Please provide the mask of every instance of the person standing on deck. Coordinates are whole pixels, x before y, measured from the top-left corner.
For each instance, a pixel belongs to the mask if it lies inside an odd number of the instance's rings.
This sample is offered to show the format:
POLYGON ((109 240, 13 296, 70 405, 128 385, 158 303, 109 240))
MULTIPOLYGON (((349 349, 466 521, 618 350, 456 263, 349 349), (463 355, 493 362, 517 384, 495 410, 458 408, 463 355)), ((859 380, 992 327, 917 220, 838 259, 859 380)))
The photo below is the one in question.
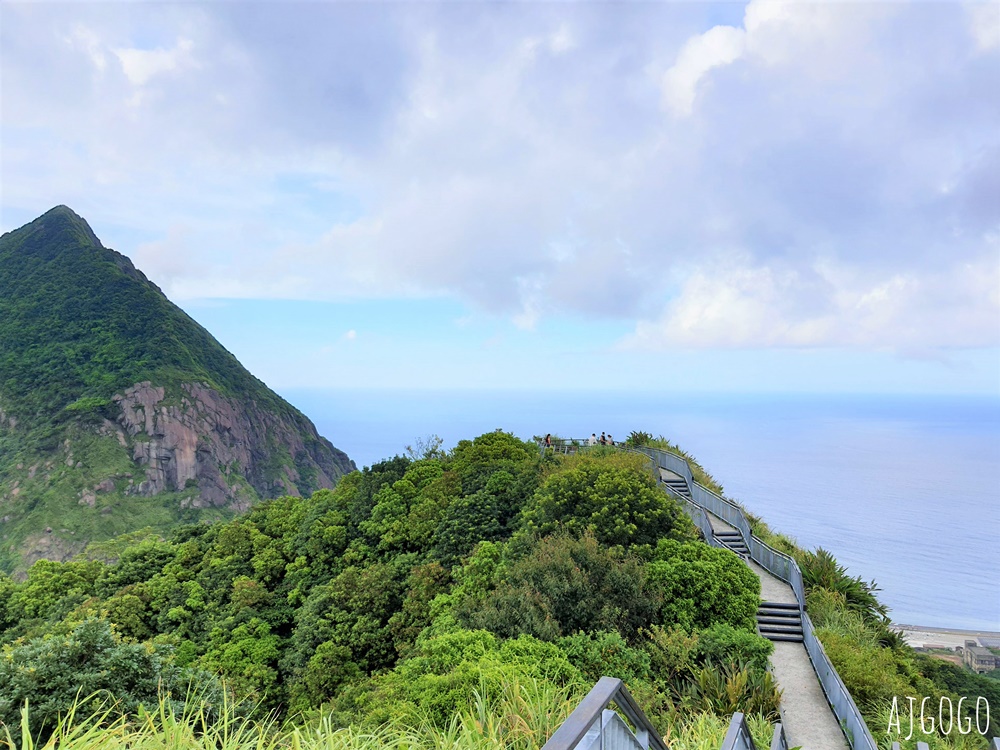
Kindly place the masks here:
POLYGON ((592 434, 588 441, 588 445, 590 446, 594 446, 597 444, 597 440, 596 433, 592 433, 592 434))

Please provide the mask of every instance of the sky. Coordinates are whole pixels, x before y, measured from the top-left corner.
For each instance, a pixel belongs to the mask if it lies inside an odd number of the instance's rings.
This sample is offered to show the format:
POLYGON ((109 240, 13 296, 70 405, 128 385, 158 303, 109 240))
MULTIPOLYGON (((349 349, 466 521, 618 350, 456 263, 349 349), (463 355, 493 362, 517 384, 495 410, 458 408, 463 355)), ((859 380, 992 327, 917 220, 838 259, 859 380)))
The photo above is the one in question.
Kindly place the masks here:
POLYGON ((945 2, 251 2, 0 3, 0 231, 12 230, 61 203, 85 217, 105 244, 123 253, 273 388, 606 388, 723 392, 1000 394, 1000 4, 945 2))

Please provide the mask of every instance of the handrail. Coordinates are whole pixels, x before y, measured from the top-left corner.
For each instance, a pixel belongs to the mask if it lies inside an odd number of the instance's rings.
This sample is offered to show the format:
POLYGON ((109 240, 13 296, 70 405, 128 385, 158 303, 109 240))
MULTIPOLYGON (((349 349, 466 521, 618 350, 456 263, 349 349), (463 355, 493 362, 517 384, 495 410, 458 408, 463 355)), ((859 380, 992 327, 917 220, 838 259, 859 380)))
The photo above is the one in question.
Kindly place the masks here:
POLYGON ((739 530, 750 552, 751 558, 769 572, 788 583, 793 590, 800 609, 804 644, 820 683, 834 712, 854 750, 877 750, 877 745, 853 699, 823 648, 805 611, 805 589, 801 571, 794 559, 774 549, 753 535, 748 521, 742 509, 694 480, 686 460, 672 452, 649 448, 639 448, 660 466, 686 477, 692 496, 692 503, 726 521, 739 530), (678 471, 680 461, 687 471, 678 471))
POLYGON ((542 750, 574 750, 592 728, 601 721, 603 712, 612 701, 618 708, 632 723, 635 728, 635 737, 642 747, 647 749, 651 747, 657 750, 668 750, 666 745, 620 679, 603 676, 566 720, 560 726, 543 746, 542 750))
POLYGON ((744 714, 740 712, 734 713, 726 735, 719 750, 757 750, 746 722, 744 714))
POLYGON ((775 725, 770 750, 789 750, 787 738, 784 732, 783 724, 780 722, 775 725))
MULTIPOLYGON (((750 552, 751 559, 770 573, 789 584, 795 595, 801 615, 803 643, 822 688, 853 750, 877 750, 877 745, 856 704, 826 653, 805 610, 805 588, 801 570, 794 558, 771 547, 754 535, 742 508, 696 481, 686 459, 670 451, 639 446, 631 446, 626 449, 642 453, 651 459, 657 467, 671 471, 684 479, 691 491, 691 499, 673 493, 711 545, 722 546, 714 537, 706 512, 712 513, 738 529, 750 552)), ((727 743, 732 733, 734 742, 746 728, 743 714, 736 713, 726 737, 727 743), (733 727, 741 722, 743 729, 733 727)), ((788 746, 782 724, 777 723, 770 750, 787 750, 788 746)), ((542 750, 570 750, 586 733, 586 728, 571 745, 549 745, 563 731, 561 726, 542 750)), ((558 439, 551 447, 590 447, 587 439, 558 439)), ((648 722, 622 684, 621 689, 642 720, 648 722)), ((989 750, 1000 750, 1000 738, 993 738, 989 750)), ((750 739, 748 746, 723 744, 723 750, 739 747, 755 747, 750 739)), ((588 697, 594 694, 603 681, 613 679, 603 677, 588 697)), ((586 699, 569 718, 574 718, 584 706, 586 699)), ((918 743, 918 750, 927 750, 925 743, 918 743)), ((539 441, 541 454, 547 447, 539 441)), ((597 711, 597 718, 610 699, 597 711)), ((629 714, 637 728, 641 724, 629 714)), ((592 716, 588 728, 597 720, 592 716)), ((613 447, 626 448, 622 442, 613 447)), ((898 750, 898 743, 894 743, 893 750, 898 750)), ((654 730, 652 737, 659 742, 654 730)), ((655 746, 665 749, 662 743, 655 746)))

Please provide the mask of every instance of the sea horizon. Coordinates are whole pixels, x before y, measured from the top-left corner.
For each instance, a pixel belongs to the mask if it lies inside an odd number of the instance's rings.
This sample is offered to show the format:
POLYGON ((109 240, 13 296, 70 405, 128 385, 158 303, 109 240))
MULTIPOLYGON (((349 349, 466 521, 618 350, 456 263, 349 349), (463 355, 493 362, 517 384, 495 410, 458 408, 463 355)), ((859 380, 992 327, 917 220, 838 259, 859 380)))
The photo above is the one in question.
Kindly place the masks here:
POLYGON ((633 430, 665 436, 692 455, 725 487, 725 494, 807 549, 826 548, 854 575, 879 584, 879 598, 890 607, 893 622, 944 628, 1000 632, 1000 587, 1000 564, 994 551, 1000 531, 1000 397, 986 395, 854 394, 715 394, 625 393, 609 391, 286 389, 281 393, 315 422, 320 433, 355 460, 359 468, 404 452, 407 446, 437 434, 445 447, 497 428, 525 438, 547 434, 581 438, 602 431, 621 441, 633 430))

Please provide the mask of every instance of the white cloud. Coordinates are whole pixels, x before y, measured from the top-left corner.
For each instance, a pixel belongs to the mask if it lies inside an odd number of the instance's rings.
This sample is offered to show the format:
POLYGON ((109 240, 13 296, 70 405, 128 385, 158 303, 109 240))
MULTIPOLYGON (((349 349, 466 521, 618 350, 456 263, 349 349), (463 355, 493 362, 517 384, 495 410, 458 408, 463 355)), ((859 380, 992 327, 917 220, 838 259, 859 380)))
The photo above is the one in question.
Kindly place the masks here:
POLYGON ((708 31, 689 40, 680 51, 676 62, 663 76, 663 92, 665 104, 677 115, 690 115, 693 111, 698 85, 710 70, 732 63, 743 55, 746 45, 746 31, 727 26, 716 26, 708 31))
POLYGON ((192 53, 194 45, 191 39, 179 39, 171 49, 152 49, 120 48, 112 50, 118 59, 127 78, 135 86, 143 86, 153 77, 162 73, 174 71, 194 64, 192 53))
POLYGON ((990 1, 984 2, 970 2, 965 5, 968 15, 969 30, 975 42, 978 51, 985 52, 1000 47, 1000 4, 990 1))
POLYGON ((894 273, 874 279, 854 268, 818 261, 811 268, 800 271, 742 265, 741 260, 692 273, 659 319, 641 321, 621 345, 627 348, 807 348, 836 347, 889 350, 921 357, 930 351, 1000 345, 1000 262, 994 253, 973 261, 956 263, 937 274, 894 273))
POLYGON ((223 5, 126 4, 110 15, 98 4, 16 4, 4 9, 3 204, 31 216, 64 202, 123 239, 105 236, 177 300, 211 296, 335 299, 448 296, 531 329, 551 315, 636 321, 635 345, 915 347, 922 338, 904 325, 918 319, 931 345, 993 345, 996 304, 960 270, 970 263, 986 280, 999 226, 996 168, 1000 146, 1000 56, 986 17, 996 6, 935 3, 777 3, 755 0, 744 8, 693 3, 469 6, 465 5, 259 4, 251 14, 223 5), (960 331, 949 338, 939 320, 960 331))

